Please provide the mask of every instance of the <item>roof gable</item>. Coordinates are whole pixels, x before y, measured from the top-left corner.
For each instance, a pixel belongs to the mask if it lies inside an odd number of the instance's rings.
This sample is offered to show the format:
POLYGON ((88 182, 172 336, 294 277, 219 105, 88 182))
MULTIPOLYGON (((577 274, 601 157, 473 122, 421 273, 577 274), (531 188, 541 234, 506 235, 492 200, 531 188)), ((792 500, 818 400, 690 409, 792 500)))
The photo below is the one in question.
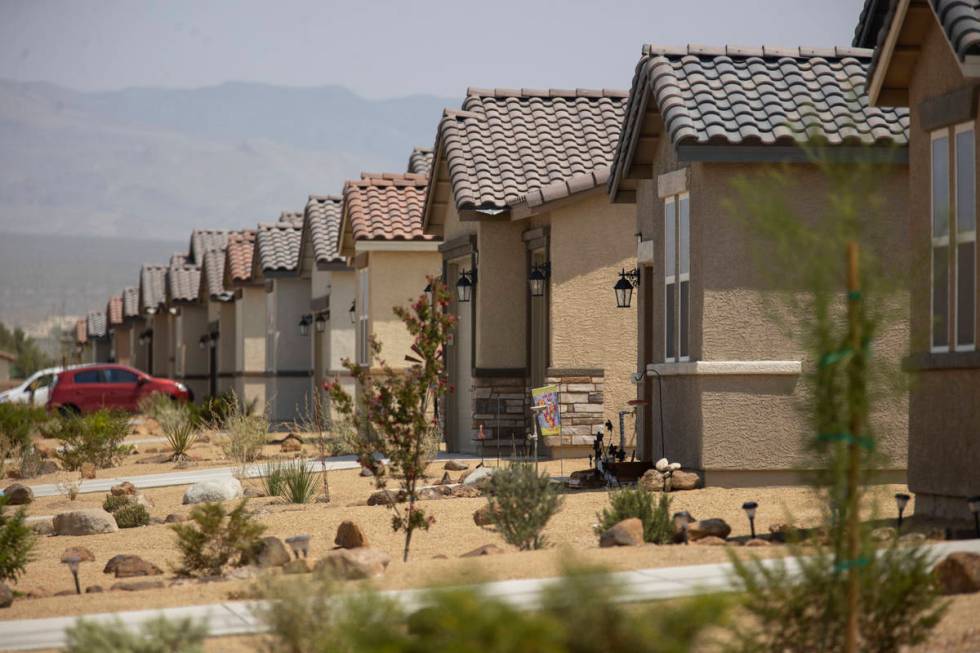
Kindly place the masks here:
POLYGON ((424 234, 422 226, 422 214, 428 183, 427 176, 410 173, 362 173, 362 179, 348 181, 344 187, 343 215, 338 238, 341 245, 341 253, 351 255, 354 241, 421 241, 434 240, 435 236, 424 234))
POLYGON ((308 260, 319 269, 329 269, 333 267, 346 267, 346 260, 338 252, 340 226, 343 209, 343 199, 339 196, 310 195, 304 212, 303 227, 300 246, 300 264, 305 270, 308 260))
POLYGON ((224 287, 229 288, 252 281, 252 263, 256 234, 255 230, 245 230, 231 235, 227 241, 224 270, 224 287))
POLYGON ((166 276, 167 266, 159 265, 144 265, 141 270, 139 291, 140 301, 139 305, 140 313, 144 313, 149 309, 154 311, 166 301, 166 276))
POLYGON ((252 278, 260 278, 264 276, 279 276, 295 272, 298 268, 300 240, 302 228, 301 224, 290 221, 281 221, 274 224, 260 224, 257 229, 252 262, 252 278))
POLYGON ((134 318, 140 316, 140 309, 139 305, 140 297, 139 289, 135 287, 128 287, 123 290, 122 297, 124 319, 134 318))
POLYGON ((410 156, 406 172, 424 175, 429 175, 431 171, 433 159, 433 152, 432 148, 419 147, 415 147, 410 156))
POLYGON ((122 295, 116 295, 111 297, 107 303, 106 312, 107 321, 110 327, 122 324, 124 319, 123 312, 123 299, 122 295))
POLYGON ((196 229, 192 231, 189 252, 188 262, 197 265, 202 265, 206 252, 213 250, 224 250, 227 243, 229 231, 225 230, 205 229, 196 229))

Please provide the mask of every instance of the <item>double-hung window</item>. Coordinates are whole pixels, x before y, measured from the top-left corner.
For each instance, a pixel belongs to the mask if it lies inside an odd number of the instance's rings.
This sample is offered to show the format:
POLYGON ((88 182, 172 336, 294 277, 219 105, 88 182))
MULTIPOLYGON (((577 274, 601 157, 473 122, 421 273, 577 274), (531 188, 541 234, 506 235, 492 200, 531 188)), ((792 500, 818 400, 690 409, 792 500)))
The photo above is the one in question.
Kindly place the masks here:
POLYGON ((665 270, 665 301, 664 308, 665 346, 665 361, 685 361, 689 359, 689 324, 690 302, 690 217, 688 192, 676 195, 665 198, 664 203, 665 250, 664 254, 665 270))
POLYGON ((975 302, 976 292, 975 275, 976 253, 976 205, 975 182, 975 141, 973 125, 970 123, 956 127, 954 132, 956 225, 955 230, 956 253, 955 270, 955 346, 957 350, 973 350, 975 343, 975 302))

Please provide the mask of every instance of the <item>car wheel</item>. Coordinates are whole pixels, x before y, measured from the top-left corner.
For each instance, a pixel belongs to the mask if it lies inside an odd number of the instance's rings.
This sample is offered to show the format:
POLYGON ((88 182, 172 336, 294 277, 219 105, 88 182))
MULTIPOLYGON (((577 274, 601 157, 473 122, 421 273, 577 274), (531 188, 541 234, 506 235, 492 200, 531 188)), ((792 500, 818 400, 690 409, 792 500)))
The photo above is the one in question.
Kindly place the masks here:
POLYGON ((70 404, 59 406, 58 410, 59 414, 63 417, 72 417, 77 416, 81 413, 78 407, 70 404))

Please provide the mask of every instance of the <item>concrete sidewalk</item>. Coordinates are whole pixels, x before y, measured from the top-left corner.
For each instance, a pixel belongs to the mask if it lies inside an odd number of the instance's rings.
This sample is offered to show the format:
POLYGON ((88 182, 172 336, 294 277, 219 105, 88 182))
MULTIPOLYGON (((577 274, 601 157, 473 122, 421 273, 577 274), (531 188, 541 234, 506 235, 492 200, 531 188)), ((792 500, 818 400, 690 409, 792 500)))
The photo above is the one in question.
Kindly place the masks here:
MULTIPOLYGON (((732 566, 727 563, 635 570, 607 574, 605 582, 620 589, 623 601, 637 602, 680 598, 704 593, 732 591, 735 587, 732 576, 732 566)), ((145 622, 161 616, 171 619, 193 618, 207 621, 210 637, 263 633, 264 626, 254 615, 254 610, 262 602, 246 601, 231 601, 214 604, 87 615, 84 620, 105 623, 118 618, 128 627, 137 628, 145 622)), ((77 617, 0 621, 0 650, 33 650, 64 647, 65 631, 76 623, 77 617)), ((487 596, 502 600, 520 609, 534 609, 538 605, 543 590, 558 581, 554 578, 499 581, 472 586, 487 596)), ((933 544, 926 546, 937 560, 954 551, 980 552, 980 540, 966 540, 933 544)), ((395 590, 382 593, 400 602, 409 611, 423 607, 427 590, 395 590)), ((796 564, 790 559, 786 566, 795 574, 796 564)), ((778 564, 780 559, 764 560, 767 566, 778 564)))

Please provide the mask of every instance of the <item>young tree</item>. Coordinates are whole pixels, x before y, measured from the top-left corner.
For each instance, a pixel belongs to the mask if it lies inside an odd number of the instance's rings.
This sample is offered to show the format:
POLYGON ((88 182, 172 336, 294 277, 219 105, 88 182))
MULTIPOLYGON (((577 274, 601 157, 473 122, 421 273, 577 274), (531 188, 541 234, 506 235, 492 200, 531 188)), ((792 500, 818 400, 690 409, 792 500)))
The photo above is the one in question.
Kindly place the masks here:
POLYGON ((412 355, 405 358, 411 364, 405 369, 394 369, 381 357, 381 343, 371 336, 370 357, 374 364, 360 364, 344 359, 343 364, 357 383, 357 400, 346 392, 336 380, 323 384, 330 395, 337 413, 351 420, 359 435, 356 445, 361 464, 372 471, 377 488, 387 493, 389 508, 393 511, 392 528, 405 533, 403 559, 407 561, 413 532, 418 529, 427 530, 433 522, 418 505, 417 486, 424 477, 433 444, 442 436, 435 408, 448 389, 445 371, 444 349, 456 318, 446 312, 449 302, 449 295, 442 281, 430 277, 431 297, 425 292, 408 308, 394 306, 394 312, 404 323, 413 340, 412 355), (392 496, 388 488, 389 474, 399 479, 401 491, 392 496), (407 508, 400 507, 398 499, 407 501, 407 508))

